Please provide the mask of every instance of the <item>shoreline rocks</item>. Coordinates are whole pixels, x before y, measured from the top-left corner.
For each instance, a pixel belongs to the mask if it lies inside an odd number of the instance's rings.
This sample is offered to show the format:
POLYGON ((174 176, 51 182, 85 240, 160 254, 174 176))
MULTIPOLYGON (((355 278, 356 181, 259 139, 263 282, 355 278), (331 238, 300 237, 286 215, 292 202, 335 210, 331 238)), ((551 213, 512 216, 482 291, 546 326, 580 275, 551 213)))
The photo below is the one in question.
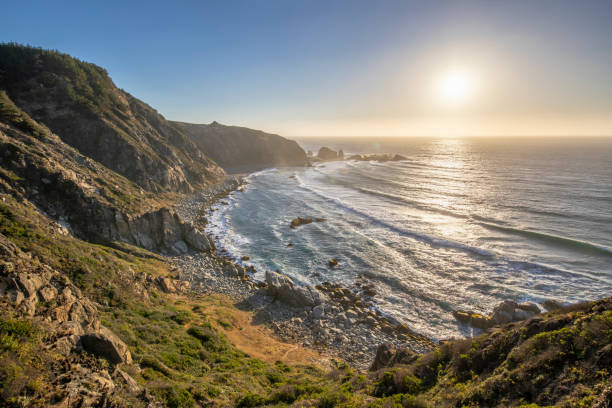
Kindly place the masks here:
POLYGON ((518 303, 510 300, 506 300, 495 306, 491 314, 487 316, 470 311, 459 310, 453 311, 453 315, 458 321, 469 324, 473 327, 481 329, 487 329, 494 326, 528 319, 540 313, 540 308, 534 303, 528 302, 518 303))
POLYGON ((265 277, 267 286, 267 291, 273 296, 291 305, 299 307, 313 307, 319 305, 323 302, 322 295, 317 289, 309 285, 301 286, 295 285, 291 279, 287 276, 282 274, 270 271, 266 271, 265 277))
MULTIPOLYGON (((430 339, 418 334, 376 309, 371 298, 377 294, 374 285, 361 276, 357 278, 353 288, 325 282, 318 286, 299 285, 282 273, 269 271, 265 275, 265 281, 255 281, 251 278, 257 273, 254 267, 240 264, 241 260, 229 258, 220 247, 203 252, 191 252, 173 257, 171 261, 180 271, 181 280, 189 285, 191 292, 202 294, 215 293, 230 296, 239 308, 254 312, 254 324, 264 324, 271 328, 281 340, 313 348, 327 356, 341 358, 357 369, 366 370, 371 364, 379 344, 388 344, 398 348, 407 348, 416 353, 423 353, 438 347, 430 339)), ((222 187, 210 186, 216 193, 205 190, 178 205, 175 210, 183 219, 190 222, 200 215, 220 197, 240 193, 235 187, 242 185, 229 183, 222 187)), ((320 222, 324 220, 313 218, 313 222, 320 222)))

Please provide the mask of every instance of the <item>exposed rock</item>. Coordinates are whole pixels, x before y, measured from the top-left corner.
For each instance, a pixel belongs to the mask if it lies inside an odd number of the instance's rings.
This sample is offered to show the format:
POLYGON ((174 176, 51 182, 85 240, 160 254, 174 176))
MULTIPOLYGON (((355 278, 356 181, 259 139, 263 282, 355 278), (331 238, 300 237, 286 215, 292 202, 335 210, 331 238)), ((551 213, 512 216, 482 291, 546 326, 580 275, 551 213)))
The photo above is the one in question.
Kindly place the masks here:
POLYGON ((407 157, 397 154, 393 155, 387 154, 372 154, 368 155, 362 154, 360 155, 351 155, 347 160, 362 161, 377 161, 382 162, 407 160, 407 157))
POLYGON ((127 389, 132 393, 137 393, 141 391, 142 391, 142 387, 128 374, 125 371, 118 369, 114 373, 127 385, 127 389))
POLYGON ((41 288, 38 293, 41 300, 45 302, 49 302, 56 298, 57 294, 58 293, 56 288, 52 286, 46 286, 42 288, 41 288))
POLYGON ((131 363, 132 361, 131 355, 126 345, 111 331, 105 327, 101 326, 98 332, 86 333, 80 337, 80 341, 84 349, 92 354, 106 358, 112 363, 116 364, 121 363, 131 363))
POLYGON ((291 221, 290 226, 293 230, 294 229, 302 225, 311 224, 309 223, 316 222, 322 222, 326 220, 323 218, 316 218, 302 217, 298 217, 296 218, 295 218, 291 221))
POLYGON ((548 312, 559 310, 564 307, 563 303, 554 299, 548 299, 542 303, 542 305, 548 312))
POLYGON ((495 307, 490 315, 486 317, 480 314, 469 311, 458 310, 453 312, 453 316, 460 321, 481 329, 486 329, 494 326, 528 319, 539 313, 540 309, 535 304, 527 302, 519 304, 510 300, 505 300, 495 307))
POLYGON ((31 297, 35 295, 38 290, 44 283, 40 277, 35 275, 29 275, 25 273, 19 273, 16 280, 20 287, 23 291, 26 297, 31 297))
POLYGON ((176 293, 177 291, 175 284, 175 283, 172 279, 165 277, 160 277, 157 279, 157 283, 162 290, 167 293, 176 293))
POLYGON ((302 225, 304 225, 309 224, 313 222, 313 219, 311 218, 306 218, 298 217, 296 218, 295 218, 291 221, 290 226, 293 230, 294 229, 302 225))
POLYGON ((338 159, 338 153, 335 151, 327 147, 321 147, 318 152, 317 157, 322 160, 334 160, 338 159))
POLYGON ((312 307, 322 303, 322 294, 316 289, 310 285, 300 286, 295 285, 290 278, 282 274, 270 271, 266 271, 265 278, 268 286, 267 289, 270 294, 276 297, 284 302, 297 307, 312 307))
POLYGON ((518 304, 517 308, 535 314, 541 313, 541 311, 537 304, 530 302, 525 302, 518 304))
POLYGON ((319 306, 314 307, 312 311, 312 318, 316 320, 319 320, 324 314, 324 307, 321 305, 317 305, 319 306))
POLYGON ((409 364, 415 361, 419 356, 406 348, 396 348, 386 344, 380 344, 376 351, 376 355, 372 364, 369 369, 371 371, 376 371, 382 368, 389 367, 400 364, 409 364))
POLYGON ((330 267, 334 267, 338 265, 339 263, 339 261, 335 258, 328 261, 328 266, 330 267))

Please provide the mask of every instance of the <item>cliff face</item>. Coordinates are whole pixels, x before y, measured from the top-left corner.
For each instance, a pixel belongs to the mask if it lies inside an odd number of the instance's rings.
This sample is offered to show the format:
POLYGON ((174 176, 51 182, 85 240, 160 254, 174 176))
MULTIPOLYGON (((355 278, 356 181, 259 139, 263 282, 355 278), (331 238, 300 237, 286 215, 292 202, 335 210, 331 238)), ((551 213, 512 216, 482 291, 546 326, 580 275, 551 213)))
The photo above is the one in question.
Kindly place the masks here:
POLYGON ((164 191, 189 192, 198 187, 216 181, 225 173, 186 137, 151 107, 116 87, 104 69, 92 64, 83 62, 58 52, 2 43, 0 47, 0 89, 4 90, 16 105, 36 121, 45 125, 63 141, 77 150, 149 191, 164 191))
POLYGON ((306 154, 296 142, 277 135, 242 127, 221 125, 215 122, 211 124, 192 124, 181 122, 170 122, 174 127, 187 136, 203 151, 225 169, 231 171, 243 171, 259 169, 271 166, 305 166, 307 162, 306 154))
POLYGON ((190 248, 207 251, 212 245, 204 234, 182 220, 172 211, 166 208, 160 208, 164 202, 164 195, 148 193, 136 184, 83 155, 65 143, 48 129, 35 121, 17 107, 4 92, 0 90, 0 193, 6 193, 25 201, 33 203, 49 217, 61 223, 76 236, 93 241, 121 241, 137 245, 147 249, 170 253, 186 252, 190 248))

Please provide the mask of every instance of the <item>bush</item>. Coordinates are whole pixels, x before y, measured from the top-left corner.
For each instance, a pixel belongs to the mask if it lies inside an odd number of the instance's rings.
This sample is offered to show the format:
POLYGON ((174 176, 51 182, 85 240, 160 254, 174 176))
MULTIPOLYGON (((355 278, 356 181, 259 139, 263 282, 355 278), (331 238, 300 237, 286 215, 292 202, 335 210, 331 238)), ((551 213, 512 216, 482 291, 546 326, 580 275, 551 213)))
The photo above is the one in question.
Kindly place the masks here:
POLYGON ((195 406, 195 401, 193 397, 190 392, 184 389, 179 389, 175 387, 169 387, 160 390, 161 398, 165 401, 165 405, 170 408, 191 408, 195 406))
POLYGON ((254 407, 261 406, 266 404, 266 399, 259 395, 250 393, 245 395, 237 401, 236 407, 239 408, 254 407))

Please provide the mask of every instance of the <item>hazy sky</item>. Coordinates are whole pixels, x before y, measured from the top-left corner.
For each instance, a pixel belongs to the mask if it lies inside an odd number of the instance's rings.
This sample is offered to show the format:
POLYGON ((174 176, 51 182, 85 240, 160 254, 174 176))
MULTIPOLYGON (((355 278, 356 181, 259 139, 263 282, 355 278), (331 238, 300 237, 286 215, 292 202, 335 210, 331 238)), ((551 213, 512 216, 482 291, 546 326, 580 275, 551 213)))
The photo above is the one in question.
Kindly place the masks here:
POLYGON ((117 85, 153 106, 169 119, 203 123, 214 121, 255 127, 293 137, 355 135, 612 135, 612 0, 603 1, 381 1, 285 0, 275 1, 161 2, 69 1, 10 1, 2 5, 0 40, 57 49, 106 68, 117 85), (442 83, 459 71, 463 77, 458 85, 451 80, 450 90, 442 83), (457 85, 466 94, 453 104, 446 93, 456 94, 457 85))

